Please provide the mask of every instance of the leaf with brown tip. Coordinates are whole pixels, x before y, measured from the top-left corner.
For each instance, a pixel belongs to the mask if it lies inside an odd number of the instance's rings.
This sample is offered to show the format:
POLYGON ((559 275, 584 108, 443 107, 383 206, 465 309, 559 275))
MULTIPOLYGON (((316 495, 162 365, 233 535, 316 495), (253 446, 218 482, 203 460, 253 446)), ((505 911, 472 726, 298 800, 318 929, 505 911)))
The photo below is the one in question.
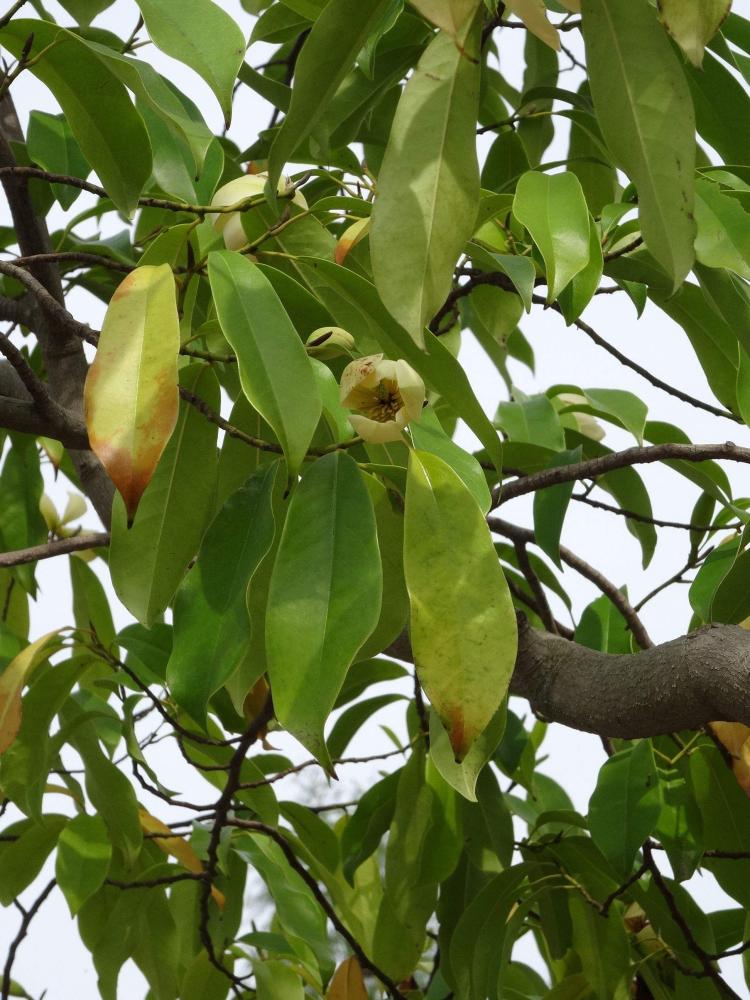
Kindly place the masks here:
POLYGON ((101 333, 96 357, 88 373, 84 394, 86 421, 91 446, 123 498, 130 523, 176 424, 179 404, 177 366, 180 339, 174 280, 170 266, 165 265, 136 267, 116 289, 108 308, 101 333))

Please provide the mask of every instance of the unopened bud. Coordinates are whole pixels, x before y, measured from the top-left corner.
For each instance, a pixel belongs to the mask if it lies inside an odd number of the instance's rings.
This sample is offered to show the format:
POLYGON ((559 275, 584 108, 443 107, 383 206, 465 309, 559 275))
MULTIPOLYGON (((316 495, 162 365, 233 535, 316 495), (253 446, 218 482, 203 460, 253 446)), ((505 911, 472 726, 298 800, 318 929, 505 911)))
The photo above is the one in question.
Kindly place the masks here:
POLYGON ((350 356, 355 347, 355 342, 353 336, 342 328, 329 326, 316 329, 307 337, 306 348, 310 355, 322 360, 327 360, 344 355, 350 356))

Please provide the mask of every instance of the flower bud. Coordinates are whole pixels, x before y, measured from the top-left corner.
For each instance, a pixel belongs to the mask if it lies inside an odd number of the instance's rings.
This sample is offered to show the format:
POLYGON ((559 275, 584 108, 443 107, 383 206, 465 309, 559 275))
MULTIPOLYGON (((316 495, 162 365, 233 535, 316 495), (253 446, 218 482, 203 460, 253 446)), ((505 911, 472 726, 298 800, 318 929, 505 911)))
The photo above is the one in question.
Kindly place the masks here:
MULTIPOLYGON (((222 186, 215 194, 211 202, 211 206, 224 208, 253 197, 262 198, 265 186, 268 179, 265 173, 243 175, 222 186)), ((242 224, 242 211, 213 214, 206 216, 216 231, 223 235, 226 248, 230 250, 239 250, 248 243, 242 224)), ((301 192, 296 191, 291 201, 302 209, 307 210, 307 203, 301 192)), ((280 178, 278 186, 278 194, 282 196, 288 192, 289 184, 286 178, 280 178)))
POLYGON ((415 370, 402 358, 396 361, 384 360, 382 353, 354 360, 345 368, 341 378, 340 395, 342 405, 348 409, 355 411, 350 417, 350 422, 356 433, 366 441, 376 443, 400 440, 402 431, 408 423, 419 419, 425 399, 425 389, 424 382, 415 370))
POLYGON ((316 329, 307 337, 306 346, 308 354, 322 360, 327 360, 344 355, 350 355, 355 346, 355 341, 351 334, 342 328, 329 326, 316 329))

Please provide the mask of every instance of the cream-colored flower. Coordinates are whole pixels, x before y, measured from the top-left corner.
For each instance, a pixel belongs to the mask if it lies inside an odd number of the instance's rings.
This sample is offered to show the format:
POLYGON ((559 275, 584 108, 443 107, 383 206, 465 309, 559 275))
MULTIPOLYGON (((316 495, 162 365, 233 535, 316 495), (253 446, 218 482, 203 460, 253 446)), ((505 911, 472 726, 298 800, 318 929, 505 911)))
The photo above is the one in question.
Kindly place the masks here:
POLYGON ((354 360, 343 370, 340 386, 341 405, 355 412, 348 418, 356 433, 366 441, 373 443, 380 443, 399 440, 402 432, 408 423, 419 419, 425 399, 425 389, 424 382, 415 370, 404 360, 384 360, 382 353, 354 360))
POLYGON ((326 360, 345 355, 350 356, 355 346, 355 341, 352 335, 342 328, 333 326, 317 328, 308 337, 306 341, 306 350, 311 356, 326 360))
MULTIPOLYGON (((256 196, 262 197, 267 179, 266 173, 244 175, 233 180, 222 186, 214 195, 211 205, 215 207, 227 207, 256 196)), ((242 226, 242 212, 232 212, 211 214, 207 216, 216 231, 223 235, 226 248, 230 250, 239 250, 248 242, 242 226)), ((296 191, 291 201, 302 209, 307 210, 307 203, 301 192, 296 191)), ((289 186, 286 178, 281 178, 278 185, 278 195, 285 195, 289 186)))

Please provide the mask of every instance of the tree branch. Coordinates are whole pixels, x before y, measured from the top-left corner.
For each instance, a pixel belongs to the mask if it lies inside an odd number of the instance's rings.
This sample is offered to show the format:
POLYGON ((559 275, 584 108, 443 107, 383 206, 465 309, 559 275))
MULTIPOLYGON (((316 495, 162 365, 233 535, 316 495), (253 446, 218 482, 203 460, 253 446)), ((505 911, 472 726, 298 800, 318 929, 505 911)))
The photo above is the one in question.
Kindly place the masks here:
POLYGON ((10 997, 12 969, 18 949, 28 932, 30 924, 44 902, 57 884, 54 877, 45 887, 29 909, 24 911, 20 927, 8 950, 3 972, 2 987, 0 994, 1 1000, 6 1000, 10 997))
POLYGON ((109 533, 82 533, 66 538, 57 539, 44 544, 10 552, 0 553, 0 567, 10 567, 38 561, 64 554, 68 554, 108 545, 110 538, 109 533))
POLYGON ((614 470, 640 464, 648 464, 661 461, 678 460, 698 462, 714 459, 724 459, 750 465, 750 449, 737 446, 731 440, 723 443, 707 444, 696 444, 668 443, 646 446, 638 446, 564 466, 545 469, 495 488, 493 492, 493 509, 508 500, 531 493, 560 483, 593 478, 614 470))

